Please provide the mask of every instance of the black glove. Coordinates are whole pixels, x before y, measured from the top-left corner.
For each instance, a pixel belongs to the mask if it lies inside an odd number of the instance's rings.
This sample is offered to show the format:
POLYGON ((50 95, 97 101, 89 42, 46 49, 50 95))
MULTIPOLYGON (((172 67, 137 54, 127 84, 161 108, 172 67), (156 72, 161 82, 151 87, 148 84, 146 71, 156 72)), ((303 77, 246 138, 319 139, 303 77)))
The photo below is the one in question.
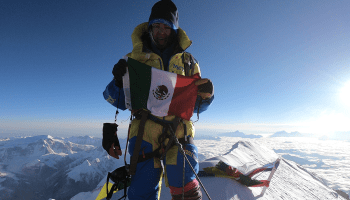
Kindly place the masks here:
POLYGON ((109 149, 110 149, 112 144, 114 143, 114 146, 119 146, 120 148, 119 140, 116 134, 118 125, 114 123, 104 123, 103 126, 103 132, 102 145, 105 150, 109 153, 109 149))
POLYGON ((213 96, 214 92, 214 88, 213 84, 209 78, 208 82, 200 85, 198 85, 198 92, 206 93, 210 93, 211 95, 209 96, 213 96))
POLYGON ((120 88, 124 87, 123 86, 122 75, 123 77, 126 72, 126 69, 128 65, 126 61, 127 60, 121 59, 120 59, 116 65, 115 63, 112 73, 114 76, 115 81, 115 85, 120 88))

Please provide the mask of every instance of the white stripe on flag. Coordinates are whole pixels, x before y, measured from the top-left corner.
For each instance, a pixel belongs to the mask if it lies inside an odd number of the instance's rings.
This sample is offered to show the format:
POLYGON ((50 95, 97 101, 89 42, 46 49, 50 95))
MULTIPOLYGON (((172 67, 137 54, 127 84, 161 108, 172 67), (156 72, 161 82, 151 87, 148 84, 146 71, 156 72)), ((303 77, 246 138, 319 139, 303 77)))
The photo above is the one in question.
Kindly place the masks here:
POLYGON ((147 107, 151 112, 153 115, 160 116, 167 116, 168 114, 170 104, 173 96, 177 78, 177 74, 164 71, 154 68, 152 68, 151 83, 148 100, 147 103, 147 107))

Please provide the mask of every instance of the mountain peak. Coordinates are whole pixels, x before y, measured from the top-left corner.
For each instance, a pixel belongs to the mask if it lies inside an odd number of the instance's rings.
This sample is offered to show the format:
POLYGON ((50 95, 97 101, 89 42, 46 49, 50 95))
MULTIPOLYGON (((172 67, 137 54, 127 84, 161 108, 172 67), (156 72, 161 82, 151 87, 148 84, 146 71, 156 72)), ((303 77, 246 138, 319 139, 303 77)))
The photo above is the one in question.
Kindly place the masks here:
POLYGON ((297 131, 291 132, 289 133, 285 131, 281 131, 277 132, 270 136, 271 137, 306 137, 311 135, 308 134, 303 134, 297 131))
POLYGON ((255 134, 248 135, 244 133, 237 130, 234 132, 229 132, 218 134, 218 136, 223 137, 234 137, 249 138, 259 138, 263 136, 258 135, 253 135, 255 134))

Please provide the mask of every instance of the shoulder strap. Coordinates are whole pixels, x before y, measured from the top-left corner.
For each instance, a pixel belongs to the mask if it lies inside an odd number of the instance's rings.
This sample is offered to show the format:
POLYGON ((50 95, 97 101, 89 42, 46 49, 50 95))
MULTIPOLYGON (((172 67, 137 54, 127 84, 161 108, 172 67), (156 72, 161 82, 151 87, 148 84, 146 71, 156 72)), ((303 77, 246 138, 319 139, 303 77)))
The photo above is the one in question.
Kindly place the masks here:
POLYGON ((135 175, 136 171, 137 161, 138 163, 139 154, 143 138, 145 124, 147 120, 149 112, 144 110, 140 112, 141 116, 138 133, 136 140, 134 149, 133 154, 131 158, 130 165, 129 174, 131 175, 135 175))

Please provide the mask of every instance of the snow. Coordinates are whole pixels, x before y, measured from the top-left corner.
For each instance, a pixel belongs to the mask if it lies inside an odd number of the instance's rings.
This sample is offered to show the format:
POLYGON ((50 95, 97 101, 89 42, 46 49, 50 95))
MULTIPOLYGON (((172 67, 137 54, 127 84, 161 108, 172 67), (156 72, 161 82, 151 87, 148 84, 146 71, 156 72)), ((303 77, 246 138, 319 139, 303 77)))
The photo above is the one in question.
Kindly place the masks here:
MULTIPOLYGON (((350 174, 350 146, 348 141, 325 140, 316 138, 296 137, 274 137, 244 138, 234 137, 204 137, 200 140, 195 140, 199 154, 200 167, 204 167, 204 160, 226 154, 235 154, 240 162, 253 162, 246 157, 252 156, 257 161, 261 160, 270 161, 279 156, 283 158, 273 178, 270 186, 263 197, 259 197, 262 188, 248 188, 231 179, 224 178, 202 177, 201 180, 213 199, 282 199, 343 199, 333 189, 341 190, 348 194, 350 193, 350 174), (242 150, 238 144, 242 144, 248 149, 242 150)), ((26 181, 32 184, 30 179, 21 179, 30 172, 34 174, 40 172, 43 167, 49 167, 52 172, 49 177, 39 177, 47 182, 53 177, 61 177, 67 183, 71 180, 77 183, 95 184, 89 192, 81 192, 71 199, 95 199, 106 180, 107 171, 111 171, 123 165, 123 159, 117 160, 108 156, 101 146, 101 138, 83 137, 57 138, 45 135, 31 137, 9 138, 0 141, 0 193, 5 190, 12 191, 6 184, 10 180, 12 185, 26 181)), ((163 184, 161 200, 170 199, 169 190, 163 184)), ((63 185, 56 178, 54 183, 45 182, 58 190, 63 185)), ((266 178, 269 173, 264 173, 259 176, 260 179, 266 178)), ((69 187, 62 191, 71 189, 76 192, 80 190, 69 187)), ((117 193, 112 199, 116 199, 122 195, 117 193)), ((46 197, 61 199, 53 195, 46 197)), ((204 192, 203 199, 207 199, 204 192)))
POLYGON ((74 136, 67 138, 63 138, 63 140, 67 142, 71 142, 76 144, 91 145, 95 146, 100 145, 101 145, 102 140, 101 138, 97 138, 90 136, 74 136))
POLYGON ((316 138, 275 138, 273 139, 259 140, 267 146, 268 145, 285 158, 296 162, 304 167, 311 172, 315 173, 327 182, 330 187, 334 189, 340 189, 349 194, 350 192, 350 185, 349 181, 350 177, 349 173, 350 169, 350 148, 349 142, 343 141, 327 140, 329 141, 320 140, 316 138), (290 143, 284 143, 287 139, 290 143))
POLYGON ((97 171, 91 164, 88 160, 85 160, 82 164, 76 167, 67 174, 68 176, 69 177, 77 182, 78 181, 83 181, 87 182, 89 181, 88 177, 95 176, 94 174, 98 172, 97 171), (84 175, 86 176, 81 176, 84 175))
MULTIPOLYGON (((267 138, 251 139, 254 141, 258 141, 261 144, 271 149, 284 158, 295 162, 301 165, 311 172, 318 174, 322 179, 326 180, 327 184, 334 189, 340 189, 349 194, 350 192, 350 185, 349 181, 350 177, 348 173, 350 170, 350 147, 349 142, 345 141, 326 140, 326 141, 315 138, 307 138, 301 137, 293 138, 279 137, 277 138, 267 138)), ((235 143, 242 138, 235 138, 223 137, 220 141, 208 140, 202 140, 196 141, 197 146, 200 153, 199 158, 200 160, 204 160, 205 158, 218 156, 221 152, 225 152, 225 150, 230 148, 230 144, 235 143), (207 149, 211 146, 210 150, 207 149), (215 146, 216 150, 213 150, 215 146)), ((244 139, 250 141, 250 139, 244 139)))
MULTIPOLYGON (((211 199, 251 200, 271 200, 282 199, 309 200, 319 199, 326 200, 345 199, 328 186, 326 181, 318 175, 306 169, 292 161, 283 158, 264 196, 260 196, 262 188, 246 187, 233 180, 227 178, 211 177, 201 177, 202 182, 210 195, 211 199)), ((224 138, 220 141, 212 140, 200 140, 195 142, 202 156, 200 167, 204 160, 210 158, 205 156, 218 156, 225 152, 228 154, 237 153, 237 158, 239 159, 248 154, 258 160, 274 160, 278 156, 271 150, 275 148, 282 149, 286 147, 285 151, 297 149, 304 152, 309 152, 300 155, 315 158, 317 155, 312 150, 313 145, 306 145, 306 143, 317 144, 318 140, 313 140, 302 138, 294 138, 287 142, 282 138, 273 138, 245 139, 242 142, 242 138, 224 138), (248 144, 252 143, 255 145, 248 145, 250 152, 245 149, 239 148, 240 144, 248 144), (303 149, 297 148, 302 147, 303 149)), ((94 191, 81 193, 72 198, 72 200, 87 199, 95 199, 99 192, 105 182, 106 178, 104 178, 94 191)), ((166 188, 163 181, 161 196, 161 200, 171 200, 169 188, 166 188)), ((270 173, 265 172, 259 175, 259 179, 266 179, 270 173)), ((112 199, 117 199, 121 197, 123 192, 119 192, 114 195, 112 199)), ((344 184, 344 182, 336 182, 334 179, 334 184, 338 185, 344 184)), ((202 189, 203 200, 208 199, 202 189)), ((344 162, 345 165, 349 166, 348 162, 344 162)), ((280 156, 287 155, 282 153, 280 156)), ((347 186, 341 187, 346 188, 347 186)))
POLYGON ((224 155, 218 157, 210 158, 205 160, 200 163, 200 171, 204 171, 203 168, 209 167, 213 167, 221 160, 230 165, 233 166, 245 175, 258 168, 275 162, 279 157, 276 153, 271 150, 252 141, 239 141, 224 155))
MULTIPOLYGON (((106 182, 107 178, 108 177, 106 177, 102 179, 94 190, 87 192, 82 192, 78 194, 71 198, 71 200, 95 200, 100 191, 103 187, 106 182)), ((120 194, 115 194, 115 196, 120 196, 121 198, 120 194)), ((113 183, 112 180, 111 183, 113 183)))

